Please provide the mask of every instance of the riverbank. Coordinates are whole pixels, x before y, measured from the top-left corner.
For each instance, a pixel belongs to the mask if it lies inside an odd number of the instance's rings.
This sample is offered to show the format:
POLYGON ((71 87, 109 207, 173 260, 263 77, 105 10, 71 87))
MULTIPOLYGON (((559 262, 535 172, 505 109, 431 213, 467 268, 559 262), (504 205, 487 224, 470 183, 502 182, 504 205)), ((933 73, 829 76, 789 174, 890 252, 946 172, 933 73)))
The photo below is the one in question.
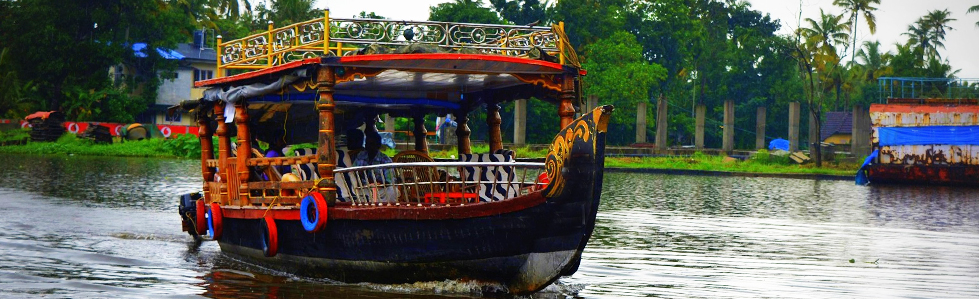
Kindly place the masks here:
MULTIPOLYGON (((854 163, 824 162, 823 167, 815 167, 812 163, 800 165, 790 162, 788 158, 771 155, 766 151, 760 151, 745 160, 741 160, 723 156, 708 155, 698 152, 688 156, 634 157, 607 157, 605 163, 606 169, 621 172, 712 175, 719 176, 764 176, 833 179, 851 179, 860 166, 854 163)), ((56 142, 29 142, 23 145, 0 146, 0 153, 9 153, 35 155, 58 154, 101 156, 181 158, 199 158, 200 144, 191 134, 171 139, 152 139, 137 141, 118 142, 111 144, 95 144, 88 140, 78 138, 71 134, 66 134, 56 142)), ((546 156, 547 149, 519 147, 513 149, 519 158, 542 158, 546 156)), ((430 153, 433 158, 456 159, 456 152, 454 147, 443 151, 434 151, 430 153)), ((472 152, 488 152, 488 146, 480 144, 472 147, 472 152)), ((396 151, 389 148, 385 153, 392 157, 396 151)))

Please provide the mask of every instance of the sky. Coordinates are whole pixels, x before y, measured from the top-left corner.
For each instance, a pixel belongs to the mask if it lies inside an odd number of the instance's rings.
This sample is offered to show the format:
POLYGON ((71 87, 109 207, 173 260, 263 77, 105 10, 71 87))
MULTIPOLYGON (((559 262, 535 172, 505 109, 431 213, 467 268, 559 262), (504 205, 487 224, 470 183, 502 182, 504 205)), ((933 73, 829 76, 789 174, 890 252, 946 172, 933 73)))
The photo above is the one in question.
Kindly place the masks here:
MULTIPOLYGON (((979 78, 979 28, 975 24, 979 19, 979 14, 965 14, 966 10, 973 5, 979 5, 979 1, 949 0, 882 0, 875 13, 877 20, 877 32, 871 36, 862 16, 857 31, 857 45, 861 44, 865 41, 879 40, 886 51, 896 52, 895 42, 906 42, 907 37, 902 35, 910 24, 931 10, 947 9, 952 12, 951 17, 957 20, 950 23, 953 29, 947 33, 944 50, 938 50, 942 57, 947 58, 954 69, 960 69, 957 78, 979 78)), ((351 17, 362 11, 373 12, 388 19, 405 20, 427 20, 430 6, 449 1, 441 0, 361 0, 357 1, 343 0, 317 0, 316 8, 330 8, 332 17, 351 17)), ((748 0, 753 9, 770 14, 773 19, 780 19, 782 26, 780 33, 791 34, 798 26, 800 4, 799 0, 748 0)), ((827 13, 839 14, 843 10, 832 5, 833 0, 802 0, 802 19, 809 18, 818 19, 820 7, 827 13)), ((849 59, 852 54, 848 54, 844 59, 849 59)))

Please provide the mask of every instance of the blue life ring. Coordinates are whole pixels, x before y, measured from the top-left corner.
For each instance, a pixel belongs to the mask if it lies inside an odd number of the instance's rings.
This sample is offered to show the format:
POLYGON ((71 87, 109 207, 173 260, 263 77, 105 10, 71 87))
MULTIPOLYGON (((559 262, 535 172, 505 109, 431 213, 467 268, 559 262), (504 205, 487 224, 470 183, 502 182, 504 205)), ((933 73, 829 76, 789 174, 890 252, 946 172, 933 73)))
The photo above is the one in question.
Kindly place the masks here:
POLYGON ((221 208, 218 203, 211 203, 210 208, 207 212, 208 220, 208 232, 210 236, 213 240, 220 240, 223 230, 223 213, 221 208))
POLYGON ((278 246, 278 237, 277 228, 274 219, 270 216, 272 215, 268 215, 263 218, 261 223, 262 229, 262 236, 263 254, 267 257, 273 257, 277 254, 278 246))
POLYGON ((300 209, 300 219, 305 230, 311 233, 316 233, 322 230, 327 221, 327 212, 328 208, 325 200, 319 192, 315 192, 315 191, 303 198, 300 209))

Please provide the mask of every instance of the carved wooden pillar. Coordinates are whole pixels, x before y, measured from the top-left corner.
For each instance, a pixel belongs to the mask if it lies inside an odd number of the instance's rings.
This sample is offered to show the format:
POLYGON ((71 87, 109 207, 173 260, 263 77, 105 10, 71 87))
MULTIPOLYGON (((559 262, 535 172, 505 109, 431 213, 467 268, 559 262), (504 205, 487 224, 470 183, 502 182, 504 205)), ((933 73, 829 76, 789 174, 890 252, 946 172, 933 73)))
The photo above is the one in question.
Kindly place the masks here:
POLYGON ((575 112, 573 102, 577 95, 574 88, 574 83, 575 77, 566 73, 563 77, 562 86, 562 91, 560 97, 560 101, 558 109, 558 114, 560 118, 560 128, 562 129, 568 126, 573 120, 574 114, 575 112))
POLYGON ((319 126, 317 160, 317 170, 318 174, 321 179, 316 186, 318 192, 322 195, 331 206, 336 200, 336 185, 333 171, 335 168, 336 154, 334 116, 335 105, 333 96, 335 83, 335 73, 331 67, 321 67, 318 72, 318 87, 319 97, 316 104, 319 114, 319 126))
POLYGON ((248 128, 247 104, 243 100, 235 103, 235 122, 237 126, 237 139, 236 143, 238 144, 236 158, 238 182, 244 187, 239 188, 238 197, 240 204, 244 204, 248 202, 249 191, 247 187, 247 182, 249 182, 250 172, 247 163, 252 151, 251 146, 251 137, 248 128))
MULTIPOLYGON (((214 106, 215 119, 217 123, 217 128, 215 133, 218 135, 218 154, 220 175, 222 183, 227 184, 232 175, 229 170, 228 163, 230 144, 230 139, 228 136, 228 131, 227 124, 225 121, 224 108, 227 104, 222 102, 214 106)), ((230 199, 226 191, 220 191, 220 198, 212 199, 224 204, 230 203, 230 199)))
POLYGON ((415 150, 418 151, 428 152, 427 138, 427 130, 424 125, 425 118, 423 114, 417 114, 413 116, 414 128, 413 132, 415 139, 415 150))
POLYGON ((198 113, 197 123, 199 127, 199 139, 201 146, 201 167, 203 179, 205 183, 203 186, 203 192, 206 203, 211 201, 209 190, 209 185, 205 182, 212 182, 214 179, 214 168, 207 166, 207 161, 213 159, 214 155, 213 148, 213 131, 209 124, 211 120, 206 117, 206 113, 198 113))
POLYGON ((471 132, 468 126, 468 115, 469 111, 468 107, 464 107, 454 114, 457 116, 457 127, 456 132, 458 143, 458 154, 472 154, 470 143, 470 136, 471 132))
POLYGON ((491 154, 503 148, 501 128, 502 120, 499 113, 500 107, 497 103, 489 103, 487 106, 487 113, 486 120, 489 130, 489 150, 491 154))

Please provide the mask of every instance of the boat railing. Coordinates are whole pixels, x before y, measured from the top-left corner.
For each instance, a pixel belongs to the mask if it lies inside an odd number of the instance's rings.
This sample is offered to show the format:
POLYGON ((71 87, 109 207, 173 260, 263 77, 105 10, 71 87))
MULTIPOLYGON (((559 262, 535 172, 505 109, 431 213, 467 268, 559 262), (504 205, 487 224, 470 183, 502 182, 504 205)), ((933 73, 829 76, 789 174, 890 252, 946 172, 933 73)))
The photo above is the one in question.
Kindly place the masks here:
POLYGON ((513 162, 418 162, 416 163, 394 163, 336 169, 334 173, 340 194, 340 201, 348 202, 355 206, 364 205, 461 205, 473 203, 505 200, 539 190, 546 186, 546 180, 541 179, 544 169, 544 163, 513 162))
POLYGON ((462 23, 349 18, 331 18, 327 9, 323 17, 277 28, 270 22, 267 31, 225 42, 219 35, 217 39, 218 59, 218 77, 222 77, 228 69, 258 70, 323 55, 350 56, 370 45, 403 46, 414 44, 424 44, 438 47, 445 51, 456 51, 465 48, 481 53, 520 57, 528 57, 535 48, 557 58, 562 65, 566 58, 576 61, 576 57, 565 36, 562 22, 550 27, 462 23))

